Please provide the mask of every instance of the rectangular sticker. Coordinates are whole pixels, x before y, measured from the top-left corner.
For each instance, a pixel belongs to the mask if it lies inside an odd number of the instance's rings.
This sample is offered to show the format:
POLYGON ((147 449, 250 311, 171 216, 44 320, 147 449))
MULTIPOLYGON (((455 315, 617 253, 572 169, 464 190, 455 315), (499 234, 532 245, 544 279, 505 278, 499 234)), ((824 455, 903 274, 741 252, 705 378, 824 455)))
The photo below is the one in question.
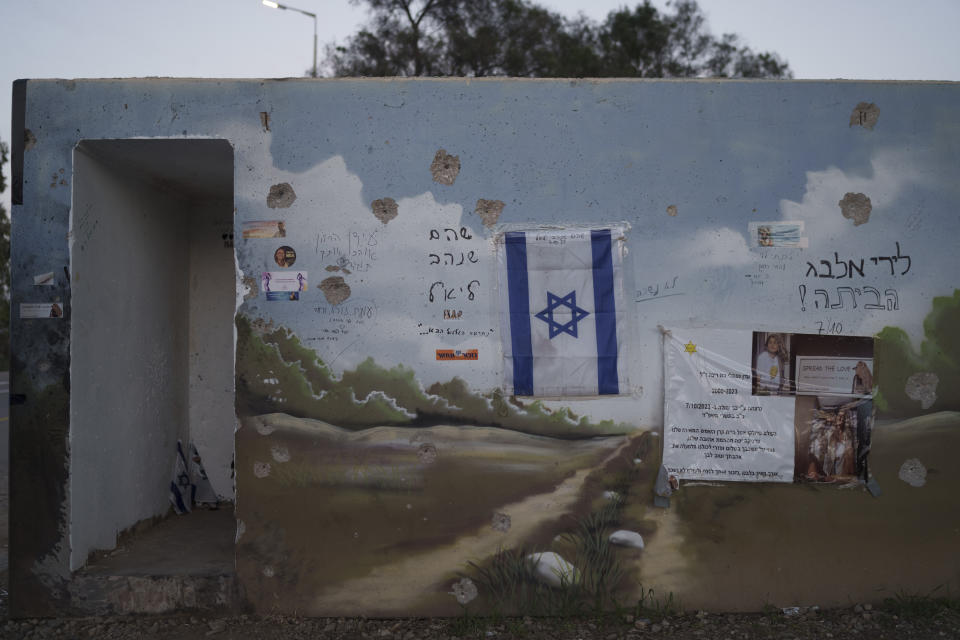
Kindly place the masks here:
POLYGON ((803 236, 804 230, 804 221, 788 221, 786 222, 748 222, 748 234, 750 241, 750 247, 757 248, 777 247, 788 248, 808 248, 808 239, 803 236))
POLYGON ((258 238, 282 238, 286 237, 286 233, 285 222, 280 220, 269 220, 267 221, 247 221, 242 223, 242 236, 245 239, 258 238))
POLYGON ((35 275, 33 279, 35 286, 55 286, 55 279, 54 272, 49 272, 44 274, 39 275, 35 275))
POLYGON ((436 349, 436 360, 440 361, 471 360, 478 360, 478 349, 472 349, 463 351, 459 350, 448 350, 436 349))
POLYGON ((261 272, 261 288, 265 293, 282 292, 301 292, 307 290, 307 271, 271 271, 271 272, 261 272))
POLYGON ((20 303, 20 319, 31 318, 61 318, 63 315, 63 309, 60 303, 20 303))
POLYGON ((266 297, 267 301, 298 301, 300 298, 300 291, 271 291, 266 293, 266 297))

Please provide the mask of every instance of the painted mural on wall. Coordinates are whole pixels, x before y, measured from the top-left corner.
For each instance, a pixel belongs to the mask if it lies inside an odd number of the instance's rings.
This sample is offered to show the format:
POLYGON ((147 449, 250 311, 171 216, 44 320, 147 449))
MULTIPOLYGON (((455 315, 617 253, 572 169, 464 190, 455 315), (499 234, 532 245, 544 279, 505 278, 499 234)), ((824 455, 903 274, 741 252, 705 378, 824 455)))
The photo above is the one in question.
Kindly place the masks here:
MULTIPOLYGON (((43 291, 32 278, 69 265, 70 190, 44 179, 66 166, 79 139, 214 137, 229 140, 234 154, 234 250, 237 264, 236 393, 237 572, 247 600, 259 610, 318 614, 411 615, 484 611, 558 613, 636 603, 642 596, 675 594, 686 608, 740 609, 807 604, 826 605, 958 584, 956 458, 960 443, 957 385, 958 256, 956 86, 950 84, 572 81, 530 82, 461 80, 31 82, 28 121, 39 142, 25 157, 24 205, 14 204, 15 271, 14 303, 62 304, 62 317, 15 317, 12 392, 32 400, 11 410, 21 441, 37 451, 13 451, 13 470, 35 494, 17 502, 21 521, 53 524, 20 533, 12 568, 51 594, 68 578, 66 512, 71 305, 67 285, 43 291), (802 335, 875 337, 869 471, 883 495, 821 483, 736 483, 687 478, 657 494, 664 442, 664 329, 756 331, 746 350, 759 359, 773 333, 789 353, 802 335), (626 222, 624 387, 607 396, 517 397, 505 377, 495 238, 502 231, 577 224, 599 229, 626 222), (63 399, 41 409, 33 397, 63 399), (859 104, 871 104, 870 119, 858 116, 859 104)), ((544 311, 561 338, 569 324, 549 313, 565 306, 572 318, 596 311, 558 288, 532 314, 544 311)), ((816 417, 849 433, 855 408, 816 417)), ((793 466, 826 480, 825 460, 793 466)), ((781 389, 775 373, 768 382, 749 380, 749 391, 781 389)))
MULTIPOLYGON (((672 193, 625 216, 591 205, 553 210, 516 204, 523 194, 484 179, 485 191, 455 190, 483 160, 473 147, 421 156, 420 192, 401 197, 370 191, 340 156, 278 176, 298 196, 285 207, 251 205, 238 255, 248 283, 237 326, 239 567, 243 581, 260 607, 330 614, 456 613, 462 610, 555 613, 636 602, 653 588, 713 606, 739 607, 744 602, 792 602, 813 591, 824 601, 869 586, 872 573, 824 587, 810 566, 778 557, 777 549, 805 547, 803 557, 854 571, 851 545, 864 521, 880 530, 867 492, 840 493, 826 485, 812 493, 786 485, 721 483, 686 472, 670 482, 670 509, 655 507, 662 452, 663 388, 660 324, 747 330, 746 369, 757 371, 771 340, 786 356, 780 381, 792 411, 782 421, 782 482, 880 482, 888 505, 910 502, 894 473, 904 452, 922 446, 928 462, 938 456, 923 443, 958 418, 941 412, 905 431, 892 417, 959 408, 931 389, 956 373, 948 328, 958 303, 930 293, 952 291, 956 274, 929 270, 930 238, 925 237, 925 217, 899 213, 945 195, 923 171, 939 150, 908 152, 880 144, 842 122, 847 146, 861 147, 841 170, 823 153, 812 153, 805 188, 795 195, 796 172, 780 168, 762 177, 744 164, 722 178, 709 176, 685 202, 672 193), (498 231, 603 224, 629 219, 629 364, 623 397, 517 397, 510 344, 510 297, 497 287, 498 231), (255 287, 293 251, 299 268, 310 272, 310 285, 282 304, 255 287), (766 575, 773 557, 787 569, 784 579, 742 580, 738 596, 707 588, 736 561, 747 576, 766 575), (811 507, 836 524, 842 544, 812 541, 801 520, 811 507), (776 532, 776 544, 756 543, 756 530, 741 529, 775 505, 782 518, 762 527, 776 532), (831 394, 802 391, 840 375, 845 402, 830 403, 831 394), (927 339, 921 346, 910 343, 921 323, 927 339), (901 451, 881 446, 899 438, 901 451)), ((741 162, 757 153, 757 132, 737 131, 726 153, 741 162)), ((568 326, 593 311, 556 294, 553 307, 568 307, 568 326)), ((747 396, 778 395, 755 375, 744 382, 747 396)), ((724 151, 703 149, 706 158, 725 159, 724 151)))

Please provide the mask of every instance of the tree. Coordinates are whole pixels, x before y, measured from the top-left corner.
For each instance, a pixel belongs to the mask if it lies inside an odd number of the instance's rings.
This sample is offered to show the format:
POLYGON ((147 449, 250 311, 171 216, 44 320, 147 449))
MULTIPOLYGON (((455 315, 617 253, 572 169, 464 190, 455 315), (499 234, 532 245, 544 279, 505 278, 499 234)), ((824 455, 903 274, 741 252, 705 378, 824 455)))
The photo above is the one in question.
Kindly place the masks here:
POLYGON ((366 4, 372 13, 370 22, 340 45, 328 45, 324 67, 335 76, 433 76, 592 77, 791 77, 789 66, 773 53, 755 53, 732 33, 716 38, 707 31, 706 20, 695 0, 680 0, 673 5, 673 13, 662 13, 647 0, 632 9, 624 8, 610 13, 605 21, 599 24, 581 16, 573 20, 526 0, 352 0, 366 4))
MULTIPOLYGON (((10 221, 4 206, 0 202, 0 370, 9 371, 10 349, 10 221)), ((3 166, 8 162, 8 146, 0 139, 0 195, 6 191, 6 181, 3 171, 3 166)))

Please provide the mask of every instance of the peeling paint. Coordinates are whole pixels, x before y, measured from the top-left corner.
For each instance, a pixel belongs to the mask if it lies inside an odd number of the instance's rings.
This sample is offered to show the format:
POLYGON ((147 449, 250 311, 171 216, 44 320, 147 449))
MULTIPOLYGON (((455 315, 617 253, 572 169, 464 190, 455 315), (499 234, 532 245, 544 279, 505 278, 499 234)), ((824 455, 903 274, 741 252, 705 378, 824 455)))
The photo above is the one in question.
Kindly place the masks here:
POLYGON ((482 224, 488 228, 492 228, 498 220, 505 206, 504 202, 497 200, 478 199, 475 210, 475 213, 481 218, 482 224))
POLYGON ((920 460, 915 458, 912 458, 905 461, 901 466, 898 475, 901 480, 914 487, 921 487, 926 484, 927 470, 920 460))
POLYGON ((498 512, 493 515, 491 527, 496 531, 503 532, 508 532, 512 523, 511 517, 507 514, 498 512))
POLYGON ((849 126, 860 126, 872 130, 877 123, 879 118, 879 109, 875 103, 860 102, 854 108, 851 114, 850 119, 849 126))
POLYGON ((678 215, 678 207, 674 204, 672 204, 667 206, 666 211, 670 216, 674 217, 678 215))
POLYGON ((862 193, 854 193, 848 192, 844 196, 838 203, 843 217, 854 221, 854 225, 858 226, 868 221, 872 210, 872 204, 869 197, 862 193))
POLYGON ((259 294, 258 284, 255 277, 245 276, 242 279, 242 284, 244 288, 243 295, 244 301, 256 298, 259 294))
POLYGON ((291 458, 288 448, 284 446, 280 445, 275 445, 271 447, 271 455, 275 461, 281 463, 288 462, 291 458))
POLYGON ((254 462, 253 467, 253 473, 255 477, 260 478, 265 478, 270 475, 271 471, 271 466, 269 463, 261 462, 254 462))
POLYGON ((262 572, 264 576, 268 578, 272 578, 275 574, 275 572, 272 566, 267 565, 263 567, 262 572))
POLYGON ((295 191, 289 183, 279 183, 271 186, 266 200, 268 208, 288 208, 293 204, 297 197, 295 191))
POLYGON ((242 538, 246 531, 246 526, 244 521, 240 519, 237 520, 237 525, 235 537, 235 544, 239 543, 240 539, 242 538))
POLYGON ((24 149, 25 151, 33 149, 37 143, 37 138, 30 129, 24 129, 24 149))
POLYGON ((325 279, 317 286, 323 293, 328 303, 335 306, 348 299, 351 294, 351 289, 341 276, 332 276, 325 279))
POLYGON ((386 198, 374 200, 371 204, 371 208, 374 216, 385 225, 390 221, 398 216, 398 206, 396 202, 393 198, 386 197, 386 198))
POLYGON ((270 116, 269 112, 261 111, 260 114, 260 118, 261 126, 264 132, 270 132, 270 116))
POLYGON ((438 454, 436 447, 431 443, 422 443, 418 449, 417 455, 421 463, 428 465, 435 462, 438 454))
POLYGON ((444 149, 439 149, 436 153, 434 158, 430 166, 430 170, 434 181, 445 185, 453 185, 460 171, 460 161, 458 156, 449 155, 444 149))
POLYGON ((925 410, 933 406, 937 399, 936 390, 939 383, 939 378, 935 373, 929 372, 922 372, 911 375, 906 381, 904 391, 908 397, 921 403, 921 408, 925 410))

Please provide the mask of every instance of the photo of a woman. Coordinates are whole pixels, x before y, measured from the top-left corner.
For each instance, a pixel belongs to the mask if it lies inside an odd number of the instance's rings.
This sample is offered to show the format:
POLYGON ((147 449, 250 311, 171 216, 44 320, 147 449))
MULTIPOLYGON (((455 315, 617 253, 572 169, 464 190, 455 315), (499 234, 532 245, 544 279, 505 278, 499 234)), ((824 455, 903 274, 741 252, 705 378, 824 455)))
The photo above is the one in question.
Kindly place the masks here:
POLYGON ((274 258, 275 261, 278 266, 284 268, 293 266, 296 260, 296 253, 290 246, 281 246, 275 251, 274 258))
POLYGON ((753 394, 758 395, 788 395, 790 391, 786 372, 789 362, 789 352, 783 336, 778 333, 760 334, 762 348, 755 355, 753 374, 753 394))

